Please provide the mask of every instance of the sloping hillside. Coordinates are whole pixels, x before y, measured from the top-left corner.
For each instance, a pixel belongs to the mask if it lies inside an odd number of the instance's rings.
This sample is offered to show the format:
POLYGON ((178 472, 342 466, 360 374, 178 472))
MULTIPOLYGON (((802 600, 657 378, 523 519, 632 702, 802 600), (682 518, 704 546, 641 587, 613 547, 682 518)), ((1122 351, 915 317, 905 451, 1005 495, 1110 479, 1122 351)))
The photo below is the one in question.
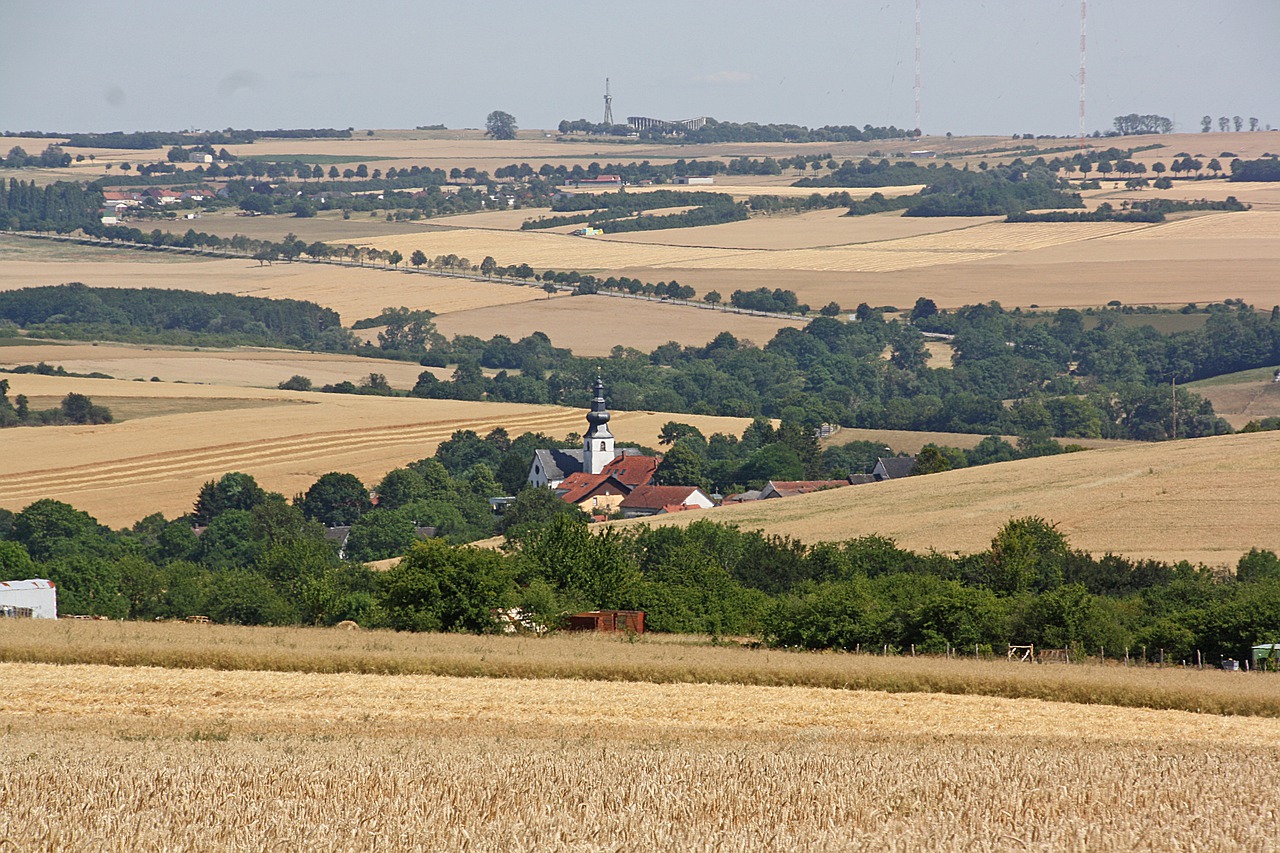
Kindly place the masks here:
MULTIPOLYGON (((558 437, 585 429, 584 410, 563 407, 310 393, 235 387, 52 377, 27 374, 9 376, 11 397, 21 394, 51 404, 72 390, 110 408, 121 398, 136 413, 150 399, 153 414, 105 425, 5 429, 0 457, 0 506, 16 511, 41 497, 66 501, 113 526, 127 525, 155 511, 174 517, 189 509, 202 483, 232 470, 253 474, 265 488, 291 496, 305 490, 321 475, 331 471, 350 472, 373 485, 390 469, 430 455, 456 430, 471 429, 482 435, 499 426, 514 436, 532 430, 558 437)), ((663 423, 676 418, 710 432, 742 433, 749 420, 642 412, 615 412, 612 424, 618 439, 655 446, 663 423)))
POLYGON ((808 541, 845 539, 873 533, 888 536, 911 549, 972 552, 985 548, 1001 525, 1014 516, 1041 516, 1059 525, 1074 547, 1100 554, 1110 552, 1131 556, 1232 565, 1252 546, 1280 550, 1280 431, 1111 448, 1000 464, 816 493, 811 495, 662 517, 656 523, 687 523, 700 517, 793 536, 808 541))

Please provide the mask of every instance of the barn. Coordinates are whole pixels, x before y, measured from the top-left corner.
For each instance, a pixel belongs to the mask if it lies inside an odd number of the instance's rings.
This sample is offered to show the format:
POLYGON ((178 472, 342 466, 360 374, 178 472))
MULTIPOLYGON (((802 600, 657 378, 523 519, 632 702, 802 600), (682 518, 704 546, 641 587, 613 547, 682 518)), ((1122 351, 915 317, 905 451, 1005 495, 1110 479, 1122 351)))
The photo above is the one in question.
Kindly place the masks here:
POLYGON ((51 581, 43 579, 29 579, 4 582, 0 582, 0 618, 40 618, 57 619, 56 587, 51 581))

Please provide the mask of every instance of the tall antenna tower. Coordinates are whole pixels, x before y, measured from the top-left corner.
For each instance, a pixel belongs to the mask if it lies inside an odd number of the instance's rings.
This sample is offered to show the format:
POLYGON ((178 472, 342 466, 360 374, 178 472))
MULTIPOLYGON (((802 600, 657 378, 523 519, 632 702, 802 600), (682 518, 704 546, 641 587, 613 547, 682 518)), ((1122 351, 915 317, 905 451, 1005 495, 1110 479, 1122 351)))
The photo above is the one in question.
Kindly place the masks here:
POLYGON ((914 91, 915 125, 918 136, 921 132, 921 0, 915 0, 915 36, 914 91))
POLYGON ((1079 83, 1080 90, 1079 97, 1079 146, 1082 150, 1085 146, 1086 128, 1085 107, 1086 85, 1086 28, 1087 0, 1081 0, 1080 9, 1080 60, 1079 83))
POLYGON ((612 126, 614 122, 612 111, 612 100, 610 92, 609 78, 606 78, 606 90, 604 96, 604 117, 603 121, 605 125, 612 126))

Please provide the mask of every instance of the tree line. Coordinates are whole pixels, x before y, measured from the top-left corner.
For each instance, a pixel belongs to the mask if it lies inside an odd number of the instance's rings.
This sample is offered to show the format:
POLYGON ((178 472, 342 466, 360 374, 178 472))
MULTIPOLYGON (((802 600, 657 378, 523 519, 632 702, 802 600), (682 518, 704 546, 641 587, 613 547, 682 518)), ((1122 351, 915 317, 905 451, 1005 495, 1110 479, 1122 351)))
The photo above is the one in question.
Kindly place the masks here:
POLYGON ((34 181, 26 182, 11 178, 8 182, 0 181, 0 228, 7 230, 26 230, 67 232, 82 228, 90 228, 100 223, 99 214, 103 199, 101 192, 73 182, 58 182, 39 187, 34 181))
POLYGON ((132 340, 160 342, 211 342, 291 347, 305 349, 351 349, 352 335, 342 327, 338 313, 310 302, 151 288, 92 288, 80 283, 0 291, 0 321, 7 321, 38 336, 81 339, 132 340))
POLYGON ((998 651, 1010 642, 1151 660, 1245 658, 1251 645, 1280 630, 1280 558, 1257 548, 1242 556, 1232 575, 1190 564, 1094 555, 1075 550, 1054 526, 1038 518, 1015 518, 995 532, 989 548, 974 554, 917 553, 879 536, 811 544, 701 519, 686 526, 597 531, 568 511, 510 531, 503 550, 480 550, 432 539, 411 544, 399 566, 382 573, 339 557, 337 548, 299 504, 265 492, 246 474, 229 474, 202 489, 192 513, 202 513, 197 537, 190 516, 170 521, 155 513, 122 530, 112 530, 65 503, 41 499, 17 513, 0 510, 0 566, 8 577, 48 577, 58 584, 61 611, 145 620, 207 614, 216 621, 243 624, 333 624, 342 619, 400 630, 499 632, 496 609, 517 607, 531 620, 557 628, 569 613, 596 608, 644 609, 650 630, 755 637, 777 647, 915 651, 940 654, 951 649, 998 651))

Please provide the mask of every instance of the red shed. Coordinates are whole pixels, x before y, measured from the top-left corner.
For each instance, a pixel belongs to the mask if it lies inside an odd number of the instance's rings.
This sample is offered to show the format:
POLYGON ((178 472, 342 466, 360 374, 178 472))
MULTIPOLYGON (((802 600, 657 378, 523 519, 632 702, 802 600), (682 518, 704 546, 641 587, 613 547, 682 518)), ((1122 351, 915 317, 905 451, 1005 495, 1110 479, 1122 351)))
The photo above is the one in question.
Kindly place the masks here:
POLYGON ((644 633, 644 623, 645 613, 641 611, 619 610, 599 610, 574 614, 569 617, 568 626, 570 630, 610 632, 617 631, 626 631, 638 634, 644 633))

